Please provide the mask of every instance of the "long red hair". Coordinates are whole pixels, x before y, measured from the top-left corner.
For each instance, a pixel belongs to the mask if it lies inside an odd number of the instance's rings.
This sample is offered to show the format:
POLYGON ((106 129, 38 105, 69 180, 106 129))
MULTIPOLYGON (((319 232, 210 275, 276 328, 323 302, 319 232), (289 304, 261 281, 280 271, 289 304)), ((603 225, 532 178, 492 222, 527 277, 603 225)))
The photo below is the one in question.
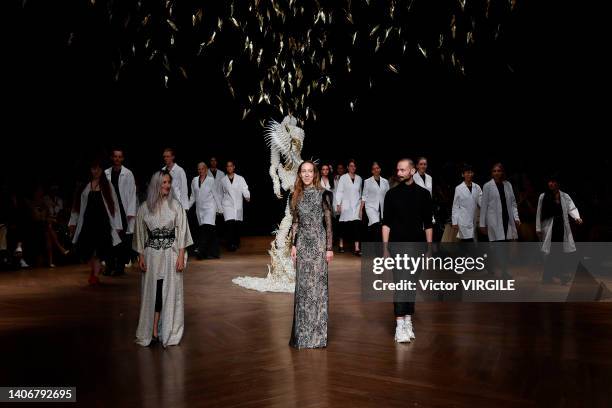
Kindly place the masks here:
POLYGON ((296 180, 294 186, 294 190, 292 194, 290 205, 291 209, 295 210, 300 199, 302 198, 304 189, 304 184, 300 176, 302 167, 306 164, 312 164, 314 171, 313 184, 317 189, 321 189, 320 175, 319 170, 315 163, 310 160, 306 160, 301 163, 298 168, 296 180))

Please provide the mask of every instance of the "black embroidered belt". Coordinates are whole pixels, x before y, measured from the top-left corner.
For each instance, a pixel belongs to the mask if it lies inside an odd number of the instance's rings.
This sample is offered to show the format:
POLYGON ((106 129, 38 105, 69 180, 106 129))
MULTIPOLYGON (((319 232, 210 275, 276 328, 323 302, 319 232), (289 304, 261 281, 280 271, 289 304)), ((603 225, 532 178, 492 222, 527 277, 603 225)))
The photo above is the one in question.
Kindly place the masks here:
POLYGON ((156 228, 148 231, 148 238, 145 244, 145 247, 149 247, 158 250, 171 248, 175 240, 175 230, 168 228, 156 228))

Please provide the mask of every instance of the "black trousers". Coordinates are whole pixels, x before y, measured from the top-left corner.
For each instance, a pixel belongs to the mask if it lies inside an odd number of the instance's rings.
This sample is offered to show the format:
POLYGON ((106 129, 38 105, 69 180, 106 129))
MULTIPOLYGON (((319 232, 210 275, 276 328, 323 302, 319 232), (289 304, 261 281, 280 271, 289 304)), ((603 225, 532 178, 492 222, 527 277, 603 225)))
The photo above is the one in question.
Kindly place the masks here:
POLYGON ((232 220, 227 220, 225 223, 227 244, 230 251, 233 251, 239 248, 240 244, 240 237, 242 221, 232 220))
MULTIPOLYGON (((407 315, 414 315, 415 309, 416 291, 406 292, 395 292, 394 309, 394 315, 397 317, 403 317, 407 315)), ((402 280, 406 279, 414 282, 418 282, 416 278, 419 274, 411 275, 405 271, 399 272, 394 270, 394 282, 398 283, 402 280)))
POLYGON ((382 222, 378 222, 371 225, 367 227, 368 233, 368 240, 371 242, 382 242, 382 222))
POLYGON ((122 242, 119 244, 113 247, 106 261, 108 270, 111 272, 119 273, 120 274, 125 272, 125 266, 131 259, 132 249, 131 247, 133 234, 122 235, 122 242))
POLYGON ((557 278, 568 281, 572 279, 578 264, 577 257, 575 252, 567 253, 563 251, 563 243, 557 242, 551 242, 550 253, 545 256, 543 276, 543 282, 551 282, 553 278, 557 278))
POLYGON ((162 308, 163 285, 163 279, 158 279, 157 282, 156 292, 155 305, 155 312, 161 312, 162 308))
MULTIPOLYGON (((401 291, 395 292, 394 299, 394 313, 395 317, 403 317, 407 315, 413 315, 415 311, 416 290, 412 291, 401 291)), ((414 282, 418 289, 418 281, 421 274, 421 270, 416 271, 415 273, 411 273, 408 271, 403 270, 399 271, 394 269, 393 274, 394 282, 397 283, 403 280, 414 282)), ((393 257, 397 254, 401 254, 400 250, 401 246, 394 248, 395 247, 394 243, 389 243, 390 256, 393 257)), ((425 253, 426 244, 423 242, 423 248, 419 251, 417 246, 412 249, 417 253, 425 253)))
POLYGON ((219 248, 219 244, 215 225, 203 224, 198 227, 199 233, 198 247, 199 251, 199 256, 203 258, 209 258, 211 257, 218 258, 220 253, 219 248))
MULTIPOLYGON (((360 238, 361 220, 355 220, 351 221, 343 221, 338 224, 340 224, 341 236, 344 241, 360 242, 361 240, 360 238)), ((343 243, 346 244, 346 242, 343 243)))

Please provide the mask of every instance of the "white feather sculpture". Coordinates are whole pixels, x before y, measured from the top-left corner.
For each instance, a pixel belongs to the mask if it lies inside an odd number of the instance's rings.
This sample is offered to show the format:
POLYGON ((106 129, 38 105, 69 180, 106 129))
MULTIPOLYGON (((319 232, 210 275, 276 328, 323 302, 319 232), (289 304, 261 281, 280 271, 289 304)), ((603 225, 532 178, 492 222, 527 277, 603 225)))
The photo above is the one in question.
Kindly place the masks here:
MULTIPOLYGON (((287 115, 281 123, 271 120, 265 130, 264 138, 271 151, 271 162, 269 173, 272 179, 274 192, 279 199, 283 199, 282 190, 292 193, 297 175, 297 169, 302 162, 301 153, 305 135, 303 129, 297 126, 297 121, 293 116, 287 115)), ((239 277, 232 279, 233 283, 246 288, 266 292, 293 292, 295 285, 295 269, 290 254, 291 248, 290 235, 292 220, 288 198, 284 216, 277 229, 269 251, 271 263, 268 267, 268 273, 265 278, 255 277, 239 277)))

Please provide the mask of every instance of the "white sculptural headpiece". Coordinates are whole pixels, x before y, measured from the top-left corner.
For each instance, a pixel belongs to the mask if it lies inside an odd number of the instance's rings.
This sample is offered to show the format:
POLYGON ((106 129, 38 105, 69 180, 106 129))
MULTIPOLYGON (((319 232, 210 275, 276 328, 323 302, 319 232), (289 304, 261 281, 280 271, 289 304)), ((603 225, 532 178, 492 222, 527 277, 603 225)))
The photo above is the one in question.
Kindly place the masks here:
POLYGON ((282 195, 280 190, 281 186, 285 191, 292 191, 297 175, 297 169, 302 162, 301 153, 305 136, 304 131, 297 124, 297 118, 287 114, 281 123, 271 120, 266 128, 264 137, 271 151, 271 158, 270 175, 273 181, 275 194, 280 198, 282 195))

